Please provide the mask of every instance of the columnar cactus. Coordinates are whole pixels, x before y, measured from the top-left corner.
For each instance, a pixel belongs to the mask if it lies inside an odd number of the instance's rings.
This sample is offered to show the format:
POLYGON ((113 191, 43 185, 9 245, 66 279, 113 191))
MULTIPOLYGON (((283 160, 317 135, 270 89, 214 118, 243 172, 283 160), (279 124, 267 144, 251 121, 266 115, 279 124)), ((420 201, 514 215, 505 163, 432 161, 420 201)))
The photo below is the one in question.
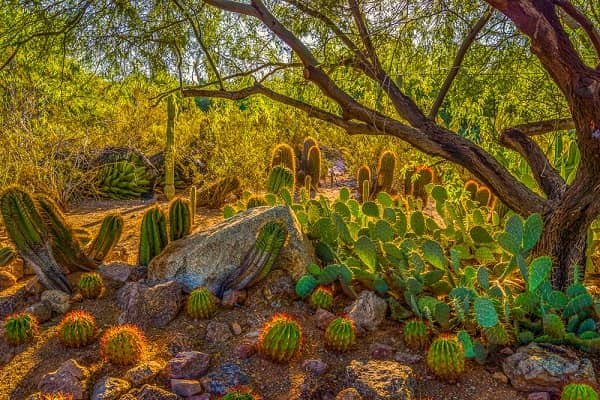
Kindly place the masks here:
POLYGON ((181 198, 177 198, 170 203, 169 210, 169 228, 170 240, 173 241, 181 239, 185 237, 191 233, 191 226, 192 226, 190 202, 188 200, 181 198))
POLYGON ((333 294, 332 290, 328 287, 324 286, 320 286, 315 289, 311 295, 310 299, 310 303, 312 307, 316 309, 320 308, 325 310, 329 310, 333 305, 333 294))
POLYGON ((274 149, 272 155, 271 164, 271 168, 281 165, 291 170, 294 175, 296 174, 296 158, 295 153, 292 147, 284 143, 279 143, 274 149))
POLYGON ((355 329, 355 325, 352 319, 345 317, 338 317, 329 323, 325 332, 325 340, 326 346, 336 351, 343 352, 347 351, 354 345, 356 336, 355 329))
POLYGON ((177 108, 174 94, 167 97, 167 122, 166 137, 165 160, 165 182, 164 193, 168 200, 171 200, 175 195, 175 161, 174 138, 174 127, 177 108))
POLYGON ((565 336, 566 332, 566 328, 564 323, 561 317, 556 314, 550 313, 546 313, 543 317, 542 322, 543 330, 544 334, 557 339, 561 339, 565 336))
POLYGON ((434 170, 427 166, 418 166, 415 172, 418 176, 417 179, 412 182, 412 195, 422 199, 424 204, 427 202, 428 195, 426 190, 426 186, 434 181, 435 175, 434 170))
POLYGON ((359 168, 357 175, 357 189, 358 187, 360 197, 363 202, 368 200, 369 196, 369 190, 371 182, 371 171, 369 167, 364 165, 359 168), (366 181, 366 186, 365 184, 366 181))
POLYGON ((316 189, 318 189, 321 175, 321 152, 318 146, 315 145, 310 148, 308 153, 306 174, 311 176, 311 180, 312 186, 316 189))
POLYGON ((561 395, 560 400, 598 400, 599 397, 597 392, 590 386, 586 384, 571 383, 564 387, 561 395))
POLYGON ((304 188, 307 192, 310 195, 312 188, 312 178, 310 175, 306 175, 304 181, 304 188))
POLYGON ((12 248, 8 247, 0 247, 0 267, 7 265, 12 262, 15 258, 16 254, 12 248))
POLYGON ((252 392, 250 389, 242 387, 234 387, 227 392, 220 400, 261 400, 260 396, 252 392))
POLYGON ((137 326, 131 325, 121 325, 112 327, 106 331, 102 337, 100 345, 101 349, 101 355, 105 361, 118 365, 132 365, 141 360, 145 352, 146 344, 146 339, 143 333, 137 326))
POLYGON ((93 299, 99 298, 103 294, 104 290, 104 286, 102 277, 96 272, 92 272, 90 273, 85 273, 81 275, 78 284, 81 293, 84 298, 93 299))
POLYGON ((478 202, 480 206, 489 206, 491 202, 492 198, 492 196, 491 192, 488 188, 484 186, 480 186, 475 195, 474 200, 474 201, 478 202))
POLYGON ((193 289, 188 298, 186 308, 187 313, 191 318, 198 319, 208 319, 216 312, 217 306, 215 297, 211 291, 204 287, 193 289))
POLYGON ((452 337, 442 336, 433 341, 429 349, 427 355, 427 364, 429 368, 434 374, 440 378, 450 380, 454 380, 460 376, 464 371, 465 361, 464 353, 461 346, 456 338, 452 337))
POLYGON ((465 193, 466 191, 469 195, 468 197, 472 200, 474 200, 476 194, 479 189, 479 185, 478 181, 470 180, 465 183, 464 187, 465 193))
POLYGON ((313 146, 317 146, 317 143, 315 139, 311 137, 308 137, 304 139, 302 147, 301 164, 301 169, 306 173, 308 169, 307 164, 308 166, 308 157, 309 151, 313 146))
POLYGON ((302 344, 302 331, 300 325, 291 316, 280 314, 272 317, 270 321, 263 326, 258 342, 258 348, 260 353, 278 362, 286 362, 292 359, 300 351, 302 344))
POLYGON ((87 255, 97 263, 102 262, 110 253, 120 239, 123 230, 124 222, 122 216, 118 214, 109 214, 103 220, 99 232, 86 249, 87 255))
POLYGON ((39 327, 37 319, 31 313, 17 313, 7 317, 4 322, 4 334, 7 342, 15 346, 32 341, 37 334, 39 327))
POLYGON ((139 251, 139 264, 144 266, 148 265, 153 258, 159 255, 168 243, 168 239, 166 225, 166 218, 164 213, 157 205, 147 210, 143 217, 141 227, 139 251))
POLYGON ((248 198, 247 203, 247 209, 248 209, 256 207, 266 206, 268 204, 266 199, 264 196, 260 195, 253 194, 248 198))
POLYGON ((37 208, 30 194, 21 188, 12 185, 0 195, 0 209, 7 232, 22 259, 26 261, 36 273, 41 283, 48 289, 56 289, 71 293, 71 287, 51 252, 49 233, 37 208))
POLYGON ((279 221, 267 221, 260 229, 254 246, 245 257, 240 267, 234 271, 231 282, 228 286, 234 289, 239 290, 252 286, 267 276, 286 241, 288 236, 287 228, 283 222, 279 221))
POLYGON ((190 188, 190 196, 189 202, 190 200, 191 220, 193 226, 193 222, 194 224, 195 219, 197 203, 196 198, 197 194, 197 190, 195 185, 190 188))
POLYGON ((283 187, 288 188, 292 194, 293 193, 295 184, 295 178, 291 170, 283 166, 275 166, 271 171, 268 178, 267 183, 267 190, 269 193, 278 194, 283 187))
POLYGON ((58 326, 57 328, 59 340, 67 347, 76 348, 84 347, 94 341, 96 332, 96 322, 94 317, 88 312, 79 310, 71 312, 65 316, 58 326))
POLYGON ((395 171, 396 167, 396 160, 397 158, 395 153, 391 151, 384 151, 381 155, 378 161, 377 170, 377 180, 375 183, 375 189, 373 195, 375 195, 380 192, 384 192, 391 193, 394 180, 395 171))
POLYGON ((411 348, 418 349, 423 349, 427 347, 430 343, 429 330, 426 324, 422 321, 416 319, 406 322, 404 329, 404 340, 407 346, 411 348))

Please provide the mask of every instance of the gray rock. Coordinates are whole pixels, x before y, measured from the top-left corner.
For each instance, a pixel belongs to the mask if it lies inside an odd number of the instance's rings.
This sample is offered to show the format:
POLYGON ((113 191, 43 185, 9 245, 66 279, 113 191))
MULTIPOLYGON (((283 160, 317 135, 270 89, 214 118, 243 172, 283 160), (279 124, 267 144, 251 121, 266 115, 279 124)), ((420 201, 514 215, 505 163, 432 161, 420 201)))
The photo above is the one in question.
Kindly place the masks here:
POLYGON ((305 370, 310 372, 316 375, 322 375, 328 369, 328 365, 320 359, 308 359, 303 362, 302 366, 305 370))
POLYGON ((38 389, 44 393, 55 393, 60 392, 72 394, 75 400, 84 399, 84 395, 87 387, 87 380, 89 373, 86 368, 81 366, 75 360, 71 359, 62 364, 56 371, 43 375, 38 384, 38 389))
POLYGON ((373 359, 377 359, 381 360, 386 359, 391 359, 394 351, 392 347, 388 345, 380 343, 372 343, 369 347, 369 351, 370 355, 373 359))
POLYGON ((547 344, 541 345, 533 343, 527 346, 519 348, 516 353, 506 358, 503 363, 503 370, 514 388, 520 391, 532 392, 533 391, 542 392, 559 393, 564 385, 573 382, 589 383, 593 386, 598 384, 591 361, 586 358, 581 358, 573 351, 565 347, 547 344))
POLYGON ((122 396, 120 400, 178 400, 179 398, 176 394, 165 390, 153 385, 147 384, 138 389, 134 389, 128 393, 124 396, 122 396))
POLYGON ((380 323, 384 320, 387 309, 387 302, 383 299, 379 297, 372 291, 362 291, 357 298, 346 310, 348 317, 352 319, 358 327, 370 331, 376 330, 380 323))
POLYGON ((171 379, 170 383, 171 385, 171 390, 178 395, 187 398, 197 394, 202 393, 203 389, 202 385, 198 380, 176 379, 171 379))
POLYGON ((53 311, 58 314, 64 314, 69 311, 71 307, 70 301, 70 295, 62 291, 58 290, 45 290, 41 295, 41 302, 47 302, 52 310, 53 311))
POLYGON ((339 392, 336 397, 335 400, 362 400, 362 396, 360 394, 356 389, 352 388, 348 388, 339 392))
POLYGON ((358 391, 363 397, 374 400, 412 400, 414 395, 414 389, 415 385, 413 371, 410 367, 406 366, 394 361, 369 361, 365 363, 356 360, 352 360, 350 364, 346 368, 346 382, 347 386, 352 387, 358 391))
POLYGON ((275 207, 256 207, 241 213, 201 232, 196 232, 181 240, 171 242, 161 254, 152 261, 148 269, 148 279, 156 281, 175 279, 190 289, 206 285, 214 291, 218 291, 229 274, 239 266, 246 254, 253 246, 260 227, 269 220, 281 220, 286 223, 289 234, 288 242, 279 255, 274 267, 287 270, 293 278, 297 279, 305 273, 305 266, 314 260, 314 251, 311 244, 305 237, 295 216, 288 206, 279 206, 275 207))
POLYGON ((148 286, 135 282, 128 283, 119 290, 116 295, 117 299, 117 303, 123 311, 118 320, 119 324, 133 323, 145 327, 151 326, 156 327, 164 327, 176 317, 180 310, 183 302, 183 298, 182 285, 174 281, 164 283, 153 286, 148 286))
POLYGON ((97 268, 97 272, 104 278, 110 281, 117 283, 123 284, 128 281, 129 278, 134 269, 134 267, 130 265, 116 262, 117 263, 105 264, 101 265, 97 268))
POLYGON ((202 384, 207 392, 221 396, 225 394, 227 390, 233 387, 248 385, 250 380, 248 376, 244 373, 238 365, 234 364, 225 364, 220 366, 214 371, 208 374, 206 377, 202 379, 202 384))
POLYGON ((140 386, 143 384, 151 382, 160 372, 164 367, 164 361, 163 363, 155 361, 147 361, 149 362, 144 362, 128 370, 125 374, 124 378, 128 381, 135 387, 140 386))
POLYGON ((332 313, 326 310, 322 309, 318 308, 320 309, 317 309, 313 317, 315 320, 316 324, 320 329, 325 330, 331 321, 332 321, 336 318, 335 314, 332 313))
POLYGON ((106 376, 103 378, 94 385, 93 393, 91 399, 94 400, 117 400, 130 389, 130 383, 127 381, 122 379, 106 376))
POLYGON ((32 314, 37 318, 38 322, 42 323, 47 321, 51 319, 52 315, 52 310, 50 306, 47 302, 38 302, 26 308, 25 311, 32 314))
POLYGON ((172 379, 195 379, 204 376, 208 370, 210 365, 210 355, 196 351, 180 352, 172 359, 168 361, 165 371, 167 376, 172 379))
POLYGON ((231 339, 232 333, 229 327, 226 323, 215 321, 210 321, 207 326, 205 339, 210 343, 221 343, 231 339))

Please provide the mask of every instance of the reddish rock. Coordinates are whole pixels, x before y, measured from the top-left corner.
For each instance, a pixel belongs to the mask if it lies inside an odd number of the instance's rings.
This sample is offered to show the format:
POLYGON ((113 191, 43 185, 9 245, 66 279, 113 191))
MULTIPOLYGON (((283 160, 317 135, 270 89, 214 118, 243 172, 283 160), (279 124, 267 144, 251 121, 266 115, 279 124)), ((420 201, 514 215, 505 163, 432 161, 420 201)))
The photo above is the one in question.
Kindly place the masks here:
POLYGON ((153 286, 146 286, 137 282, 130 282, 126 284, 117 292, 116 297, 117 303, 123 311, 118 320, 119 324, 134 323, 142 327, 164 327, 177 316, 181 308, 183 301, 183 286, 179 283, 174 281, 170 281, 165 283, 153 286))
POLYGON ((247 296, 247 292, 244 290, 228 290, 224 292, 221 304, 224 308, 232 309, 236 306, 243 305, 246 300, 247 296))
POLYGON ((87 385, 86 381, 89 375, 87 369, 78 364, 75 360, 71 359, 63 363, 56 371, 44 375, 39 382, 38 387, 39 390, 44 393, 53 393, 62 392, 72 394, 74 399, 77 400, 84 399, 84 395, 87 385))
POLYGON ((180 379, 171 379, 170 383, 171 385, 171 390, 178 395, 186 398, 200 393, 204 390, 201 384, 198 380, 180 379))
POLYGON ((210 366, 210 355, 196 351, 180 352, 172 359, 168 361, 165 370, 167 376, 172 379, 195 379, 204 376, 207 372, 210 366))
POLYGON ((226 341, 232 338, 232 333, 229 327, 226 323, 215 321, 210 321, 207 326, 205 338, 209 343, 221 343, 226 341))
POLYGON ((372 343, 369 348, 370 356, 374 359, 380 359, 378 360, 387 359, 391 359, 394 351, 391 346, 379 343, 372 343))
POLYGON ((233 334, 237 336, 241 334, 242 333, 242 329, 240 325, 236 322, 233 322, 229 325, 231 326, 231 330, 233 333, 233 334))
POLYGON ((243 343, 242 343, 235 348, 234 353, 238 358, 242 359, 246 359, 250 357, 255 354, 257 350, 255 344, 247 342, 243 343))

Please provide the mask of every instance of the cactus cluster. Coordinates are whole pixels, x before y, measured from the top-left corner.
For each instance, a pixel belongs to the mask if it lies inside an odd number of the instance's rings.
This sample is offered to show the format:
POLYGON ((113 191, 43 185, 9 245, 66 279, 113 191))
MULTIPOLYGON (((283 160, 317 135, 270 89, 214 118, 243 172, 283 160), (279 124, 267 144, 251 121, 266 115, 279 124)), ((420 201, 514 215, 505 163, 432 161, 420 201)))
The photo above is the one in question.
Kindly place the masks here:
POLYGON ((295 182, 295 177, 292 171, 286 167, 280 165, 271 169, 267 182, 267 190, 269 193, 278 194, 284 188, 288 189, 292 193, 294 192, 295 182))
POLYGON ((137 326, 131 325, 113 326, 105 332, 101 339, 100 347, 102 356, 105 361, 118 365, 134 365, 143 358, 146 346, 146 339, 143 333, 137 326))
POLYGON ((302 331, 300 326, 296 320, 287 315, 280 314, 272 317, 272 319, 263 326, 258 342, 258 348, 260 353, 277 362, 286 362, 291 360, 301 350, 302 342, 302 331))
POLYGON ((146 170, 144 166, 138 166, 134 163, 126 160, 116 162, 102 165, 98 170, 94 178, 93 187, 99 196, 109 198, 115 200, 124 200, 138 198, 143 194, 148 192, 150 183, 146 175, 146 170))
POLYGON ((191 318, 198 319, 207 319, 213 316, 217 308, 216 298, 210 290, 204 287, 200 287, 193 290, 190 294, 187 301, 186 308, 187 313, 191 318))
POLYGON ((37 334, 39 329, 39 325, 37 319, 31 313, 16 313, 18 314, 13 314, 7 317, 4 322, 4 334, 8 343, 15 346, 32 341, 37 334))
POLYGON ((96 333, 96 322, 94 317, 89 312, 79 310, 71 312, 64 317, 57 328, 59 340, 67 347, 74 348, 84 347, 94 341, 96 333))
POLYGON ((425 349, 430 343, 430 337, 429 330, 427 326, 423 321, 415 319, 415 320, 408 321, 405 325, 403 333, 404 333, 404 340, 407 346, 411 348, 418 349, 425 349))
POLYGON ((328 287, 324 286, 318 286, 313 292, 310 297, 310 303, 312 307, 316 309, 320 308, 326 310, 330 310, 333 305, 333 294, 332 290, 328 287))
POLYGON ((190 203, 188 200, 181 198, 177 198, 172 201, 169 206, 169 230, 170 240, 173 241, 181 239, 185 237, 191 233, 192 222, 191 215, 191 208, 190 203))
POLYGON ((157 206, 147 209, 144 215, 142 221, 140 233, 139 256, 139 264, 145 266, 149 264, 152 259, 159 255, 168 243, 168 240, 166 224, 166 217, 163 211, 157 206))
POLYGON ((331 321, 327 327, 325 333, 325 343, 327 347, 339 352, 344 352, 350 350, 354 344, 356 335, 355 330, 355 325, 352 319, 345 317, 338 317, 331 321))
POLYGON ((461 345, 455 337, 443 336, 434 340, 428 351, 426 360, 429 368, 434 374, 440 378, 448 380, 455 380, 464 372, 465 362, 465 357, 461 345))
POLYGON ((565 386, 562 391, 561 395, 560 400, 598 400, 599 397, 597 392, 592 387, 587 384, 581 383, 572 383, 565 386))
POLYGON ((78 286, 83 297, 89 299, 95 299, 100 297, 103 293, 105 288, 102 277, 98 273, 94 272, 84 273, 79 278, 78 286))

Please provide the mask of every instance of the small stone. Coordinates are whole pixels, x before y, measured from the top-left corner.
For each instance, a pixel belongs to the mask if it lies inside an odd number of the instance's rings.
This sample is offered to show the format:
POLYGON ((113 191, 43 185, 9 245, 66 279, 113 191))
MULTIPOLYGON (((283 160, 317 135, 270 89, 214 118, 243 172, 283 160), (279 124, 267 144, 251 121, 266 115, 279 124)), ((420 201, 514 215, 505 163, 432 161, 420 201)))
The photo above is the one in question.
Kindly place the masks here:
POLYGON ((255 354, 257 350, 255 344, 247 342, 243 343, 242 343, 235 348, 234 353, 238 358, 242 359, 246 359, 250 357, 255 354))
POLYGON ((128 370, 125 374, 124 378, 128 381, 135 387, 140 386, 153 380, 160 372, 164 367, 164 362, 162 363, 155 361, 147 361, 149 362, 144 362, 128 370))
POLYGON ((41 295, 41 302, 47 302, 52 310, 53 311, 59 314, 64 314, 70 310, 71 306, 70 301, 69 303, 70 298, 69 294, 59 290, 45 290, 41 295))
POLYGON ((388 359, 392 358, 393 353, 393 349, 391 346, 379 343, 372 343, 369 348, 369 352, 372 358, 381 360, 388 359))
POLYGON ((221 396, 225 394, 227 390, 233 387, 248 385, 250 380, 248 376, 244 374, 239 366, 235 364, 225 364, 220 366, 201 380, 205 390, 210 393, 221 396))
POLYGON ((94 400, 117 400, 130 389, 130 383, 127 381, 122 379, 106 376, 96 383, 94 387, 93 392, 91 399, 94 400))
POLYGON ((215 321, 210 321, 207 326, 205 339, 210 343, 221 343, 231 339, 232 335, 231 331, 229 327, 226 323, 215 321))
POLYGON ((509 381, 507 376, 504 373, 500 372, 494 372, 492 376, 495 380, 504 384, 508 384, 509 381))
POLYGON ((322 309, 318 309, 314 314, 314 318, 319 329, 326 329, 330 322, 334 320, 336 317, 334 314, 326 310, 322 309))
POLYGON ((346 310, 348 317, 352 319, 358 327, 360 327, 368 331, 374 331, 384 319, 387 311, 387 302, 383 299, 379 297, 372 291, 362 291, 354 302, 346 310))
POLYGON ((52 310, 50 306, 47 302, 38 302, 26 308, 25 311, 35 316, 39 323, 43 323, 51 319, 52 315, 52 310))
POLYGON ((62 364, 56 371, 46 374, 40 378, 38 389, 44 393, 55 393, 60 392, 73 394, 72 395, 75 400, 84 399, 84 395, 86 390, 87 384, 86 380, 89 375, 89 373, 86 368, 81 366, 75 360, 71 359, 62 364))
POLYGON ((174 356, 182 352, 193 351, 193 343, 191 339, 188 335, 180 334, 182 333, 176 333, 171 339, 167 345, 168 350, 171 355, 174 356))
POLYGON ((508 356, 514 354, 514 351, 509 347, 505 347, 499 351, 501 352, 500 353, 508 356))
POLYGON ((15 285, 17 281, 17 278, 11 273, 7 271, 0 271, 0 289, 5 289, 11 287, 15 285))
POLYGON ((120 399, 121 400, 178 400, 178 396, 174 393, 165 390, 159 387, 152 385, 147 384, 138 389, 134 389, 120 399))
POLYGON ((233 322, 229 325, 231 325, 231 330, 233 333, 233 334, 237 336, 241 334, 242 333, 242 329, 240 325, 236 322, 233 322))
POLYGON ((423 360, 423 356, 416 354, 400 352, 397 352, 394 357, 395 361, 411 365, 414 365, 419 363, 423 360))
POLYGON ((172 359, 168 361, 166 368, 167 376, 172 379, 192 379, 199 378, 205 375, 210 366, 210 355, 196 351, 180 352, 172 359))
POLYGON ((204 390, 201 384, 198 380, 176 379, 171 379, 170 383, 171 385, 171 390, 178 395, 186 398, 200 393, 204 390))
POLYGON ((244 290, 228 290, 224 292, 222 300, 221 305, 225 308, 231 309, 237 306, 243 305, 246 300, 247 296, 247 292, 244 290))
POLYGON ((529 400, 551 400, 551 396, 550 393, 546 392, 532 392, 534 393, 530 393, 527 398, 529 400))
POLYGON ((356 389, 352 388, 348 388, 339 392, 335 398, 335 400, 362 400, 362 398, 360 394, 356 389))
POLYGON ((97 268, 97 272, 105 279, 122 285, 129 280, 129 276, 130 276, 134 268, 127 264, 115 262, 115 263, 101 265, 97 268))
POLYGON ((307 371, 312 373, 316 375, 321 375, 328 369, 328 365, 320 359, 308 359, 303 362, 302 367, 307 371))

